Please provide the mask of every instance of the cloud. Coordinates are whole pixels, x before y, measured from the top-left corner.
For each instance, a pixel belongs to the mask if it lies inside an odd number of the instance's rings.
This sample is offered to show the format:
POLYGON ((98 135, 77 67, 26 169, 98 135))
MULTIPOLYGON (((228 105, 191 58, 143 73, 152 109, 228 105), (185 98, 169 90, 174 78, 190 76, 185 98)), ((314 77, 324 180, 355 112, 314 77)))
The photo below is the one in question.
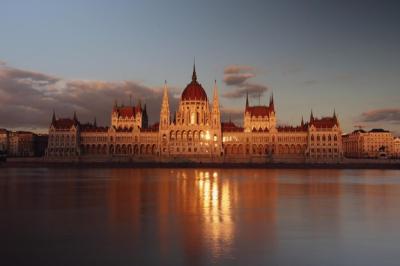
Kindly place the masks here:
POLYGON ((255 68, 245 65, 227 65, 224 70, 224 81, 226 85, 231 87, 231 90, 222 94, 223 97, 228 98, 242 98, 248 93, 250 97, 255 97, 262 96, 268 89, 268 87, 263 85, 247 81, 250 79, 256 77, 255 68))
POLYGON ((250 97, 256 98, 263 95, 268 89, 268 87, 259 84, 245 83, 240 86, 240 87, 228 92, 223 93, 222 96, 226 98, 241 98, 245 97, 247 93, 248 93, 250 97))
MULTIPOLYGON (((146 103, 150 122, 156 122, 158 119, 162 96, 162 87, 150 87, 135 81, 110 81, 88 80, 68 80, 38 72, 27 71, 7 66, 8 65, 0 65, 0 126, 10 128, 20 127, 33 128, 48 128, 52 111, 54 108, 58 117, 71 117, 74 111, 76 111, 81 122, 92 121, 96 115, 99 124, 110 125, 110 114, 115 98, 120 103, 129 104, 130 94, 135 104, 140 99, 143 104, 146 103)), ((177 88, 170 88, 170 97, 171 113, 176 109, 178 101, 172 94, 176 92, 177 88)))
POLYGON ((248 73, 254 73, 255 69, 253 67, 245 65, 227 65, 224 70, 224 74, 231 74, 248 73))
POLYGON ((250 78, 255 77, 255 74, 251 73, 237 73, 239 74, 234 74, 224 75, 224 81, 226 85, 230 86, 235 85, 239 86, 243 84, 246 80, 250 78))
POLYGON ((377 109, 368 111, 361 114, 360 119, 361 122, 388 122, 394 124, 400 124, 400 108, 387 108, 383 109, 377 109))

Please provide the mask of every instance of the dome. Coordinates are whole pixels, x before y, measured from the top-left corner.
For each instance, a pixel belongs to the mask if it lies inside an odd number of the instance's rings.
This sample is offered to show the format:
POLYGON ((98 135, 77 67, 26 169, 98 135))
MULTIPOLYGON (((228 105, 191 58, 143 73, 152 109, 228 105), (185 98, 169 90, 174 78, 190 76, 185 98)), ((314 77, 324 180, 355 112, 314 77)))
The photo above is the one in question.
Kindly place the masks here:
POLYGON ((195 68, 195 66, 193 70, 192 82, 187 85, 182 94, 181 99, 182 100, 202 100, 207 101, 207 95, 205 91, 201 85, 197 82, 197 78, 195 68))

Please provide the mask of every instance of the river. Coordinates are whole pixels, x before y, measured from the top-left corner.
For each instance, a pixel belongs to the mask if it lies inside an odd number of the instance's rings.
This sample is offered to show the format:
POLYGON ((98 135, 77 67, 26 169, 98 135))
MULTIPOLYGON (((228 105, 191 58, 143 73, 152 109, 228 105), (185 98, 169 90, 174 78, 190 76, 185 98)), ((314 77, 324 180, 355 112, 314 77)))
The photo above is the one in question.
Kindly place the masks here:
POLYGON ((400 247, 400 170, 368 170, 224 169, 131 169, 106 168, 88 169, 42 168, 2 168, 0 172, 0 230, 1 242, 0 265, 247 265, 399 265, 400 247))

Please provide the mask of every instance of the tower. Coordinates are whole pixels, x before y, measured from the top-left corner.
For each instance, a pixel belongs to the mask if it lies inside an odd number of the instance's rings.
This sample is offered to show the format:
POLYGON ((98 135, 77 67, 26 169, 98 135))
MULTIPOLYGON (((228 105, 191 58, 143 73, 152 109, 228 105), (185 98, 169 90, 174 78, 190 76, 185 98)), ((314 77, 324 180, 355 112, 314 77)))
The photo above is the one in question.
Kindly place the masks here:
POLYGON ((221 121, 221 117, 219 105, 218 90, 217 85, 215 79, 214 86, 213 101, 212 105, 211 116, 211 128, 213 139, 213 146, 212 153, 216 156, 218 157, 222 155, 222 142, 221 121))
POLYGON ((160 130, 164 130, 168 129, 170 122, 170 114, 169 103, 167 87, 167 83, 165 80, 163 92, 163 96, 160 114, 160 130))
POLYGON ((163 96, 160 114, 159 135, 160 133, 160 154, 166 156, 170 155, 169 154, 169 135, 170 117, 170 113, 168 95, 167 86, 167 82, 165 81, 164 85, 163 96))
POLYGON ((215 79, 214 85, 214 89, 213 100, 211 117, 212 121, 212 127, 215 128, 219 128, 221 127, 220 116, 219 100, 218 95, 218 90, 216 82, 216 80, 215 79))

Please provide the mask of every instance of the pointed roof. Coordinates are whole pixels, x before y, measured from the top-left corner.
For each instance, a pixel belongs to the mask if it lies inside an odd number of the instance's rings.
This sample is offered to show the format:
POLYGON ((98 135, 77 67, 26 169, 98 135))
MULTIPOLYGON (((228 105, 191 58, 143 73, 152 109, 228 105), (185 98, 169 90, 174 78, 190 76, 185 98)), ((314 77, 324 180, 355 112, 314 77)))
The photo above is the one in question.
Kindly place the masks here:
POLYGON ((246 108, 249 107, 248 93, 248 91, 246 91, 246 108))
POLYGON ((197 78, 195 66, 195 62, 194 60, 193 68, 192 81, 197 81, 197 78))
POLYGON ((215 79, 214 81, 214 86, 213 101, 213 107, 217 108, 219 104, 218 93, 218 89, 217 84, 215 79))
POLYGON ((311 108, 310 118, 310 122, 313 122, 314 120, 313 111, 311 108))
POLYGON ((274 100, 273 93, 271 93, 270 101, 269 106, 273 111, 275 111, 274 106, 274 100))
POLYGON ((162 107, 164 107, 164 106, 169 108, 168 90, 167 87, 167 82, 166 79, 164 83, 163 94, 162 103, 162 107))
POLYGON ((55 111, 53 108, 52 122, 53 125, 56 121, 56 118, 55 111))

